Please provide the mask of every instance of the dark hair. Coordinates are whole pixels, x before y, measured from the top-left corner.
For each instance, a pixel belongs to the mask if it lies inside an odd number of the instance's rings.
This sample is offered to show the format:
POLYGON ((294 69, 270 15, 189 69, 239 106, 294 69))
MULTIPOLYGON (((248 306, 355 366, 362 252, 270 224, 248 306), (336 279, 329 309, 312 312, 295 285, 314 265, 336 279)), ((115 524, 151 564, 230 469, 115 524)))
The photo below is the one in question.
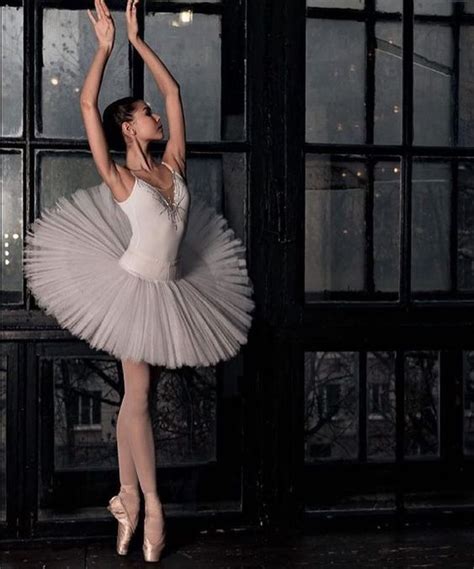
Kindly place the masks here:
POLYGON ((134 104, 142 99, 128 96, 117 100, 108 105, 103 112, 103 126, 105 135, 109 148, 116 151, 126 151, 126 145, 122 132, 121 125, 124 121, 131 121, 133 118, 133 113, 135 109, 134 104))

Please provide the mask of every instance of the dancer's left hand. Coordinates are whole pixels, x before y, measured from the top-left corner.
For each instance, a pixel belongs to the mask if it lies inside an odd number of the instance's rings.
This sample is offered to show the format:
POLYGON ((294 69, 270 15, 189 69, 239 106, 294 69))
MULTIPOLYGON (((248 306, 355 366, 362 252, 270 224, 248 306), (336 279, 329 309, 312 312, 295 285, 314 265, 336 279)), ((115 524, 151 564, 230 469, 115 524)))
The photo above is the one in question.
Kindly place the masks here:
POLYGON ((137 18, 137 7, 139 0, 127 0, 126 13, 127 29, 127 33, 129 41, 133 43, 137 39, 139 34, 137 18))

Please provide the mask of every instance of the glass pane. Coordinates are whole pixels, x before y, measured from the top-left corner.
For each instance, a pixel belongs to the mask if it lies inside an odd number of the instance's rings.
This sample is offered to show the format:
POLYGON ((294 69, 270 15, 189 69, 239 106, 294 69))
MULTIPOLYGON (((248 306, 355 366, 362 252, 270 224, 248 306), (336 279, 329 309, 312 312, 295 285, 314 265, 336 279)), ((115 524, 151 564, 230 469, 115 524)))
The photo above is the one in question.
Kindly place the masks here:
POLYGON ((119 361, 97 358, 40 357, 40 377, 41 403, 38 426, 39 436, 38 442, 40 450, 39 519, 90 517, 107 517, 99 494, 105 494, 109 477, 117 470, 116 430, 116 417, 120 405, 122 388, 119 379, 119 361), (95 397, 100 402, 101 424, 91 424, 89 406, 91 397, 95 397))
POLYGON ((474 290, 474 162, 465 160, 459 163, 458 172, 458 222, 457 226, 458 268, 458 288, 461 290, 474 290))
POLYGON ((459 107, 458 130, 458 144, 462 146, 474 146, 474 138, 473 101, 472 71, 474 64, 474 25, 461 25, 460 30, 459 67, 459 107))
POLYGON ((306 34, 306 142, 339 143, 365 143, 365 75, 366 71, 365 58, 366 46, 364 22, 340 21, 322 19, 307 19, 306 34))
POLYGON ((402 22, 377 22, 376 26, 375 83, 374 141, 378 144, 401 144, 402 111, 402 22))
MULTIPOLYGON (((81 89, 97 49, 97 40, 86 10, 74 11, 63 9, 43 9, 43 50, 42 54, 43 64, 40 68, 42 72, 42 127, 38 125, 38 136, 85 138, 86 134, 80 110, 79 98, 81 89)), ((126 34, 125 11, 112 11, 116 28, 115 45, 106 67, 98 101, 101 112, 109 104, 115 100, 129 95, 128 52, 129 43, 126 34)))
MULTIPOLYGON (((185 116, 187 140, 221 140, 222 74, 221 52, 222 48, 222 32, 221 15, 195 14, 190 10, 180 13, 154 13, 146 16, 145 31, 145 38, 151 47, 157 51, 180 86, 181 95, 185 116), (188 55, 183 58, 183 52, 188 55)), ((164 102, 151 74, 145 68, 145 97, 152 102, 153 107, 159 109, 165 132, 169 132, 164 102)), ((238 137, 242 137, 243 113, 237 118, 240 126, 238 137)))
POLYGON ((0 297, 2 305, 18 304, 23 302, 23 269, 22 265, 23 245, 23 169, 22 154, 18 153, 12 154, 0 154, 1 203, 1 217, 0 222, 1 230, 0 242, 2 250, 1 255, 0 286, 0 297))
POLYGON ((376 163, 374 174, 374 196, 373 219, 374 229, 373 233, 374 239, 374 273, 375 291, 392 292, 398 291, 399 285, 399 260, 400 238, 400 189, 401 185, 400 174, 400 162, 391 162, 385 161, 376 163))
POLYGON ((370 460, 395 460, 396 413, 395 386, 395 352, 368 352, 367 358, 367 455, 370 460))
POLYGON ((305 352, 305 459, 307 463, 322 460, 356 458, 358 454, 358 355, 353 352, 305 352))
POLYGON ((59 197, 63 196, 68 197, 78 189, 93 186, 102 182, 102 180, 98 173, 92 158, 90 154, 85 153, 81 153, 77 152, 38 152, 37 157, 37 163, 39 166, 39 202, 37 211, 53 206, 59 197))
POLYGON ((7 392, 8 370, 8 356, 2 354, 0 357, 0 521, 6 521, 6 491, 7 455, 6 448, 7 442, 6 430, 7 420, 7 392))
POLYGON ((180 373, 166 371, 160 378, 156 393, 156 405, 152 409, 155 438, 160 454, 160 464, 175 466, 179 464, 206 462, 216 460, 216 378, 215 367, 194 372, 188 376, 180 373))
POLYGON ((308 155, 306 159, 305 218, 305 292, 364 290, 365 247, 365 209, 367 176, 364 162, 308 155))
POLYGON ((23 129, 23 67, 24 63, 23 52, 23 8, 3 6, 0 9, 1 35, 0 39, 1 45, 1 102, 0 109, 1 137, 21 136, 23 129))
POLYGON ((376 10, 384 12, 395 12, 402 13, 403 7, 403 0, 376 0, 376 10))
POLYGON ((474 351, 463 351, 463 358, 463 415, 463 450, 465 455, 474 455, 474 351))
POLYGON ((416 23, 414 30, 414 144, 421 145, 453 145, 453 54, 452 31, 451 27, 443 24, 436 24, 416 23))
POLYGON ((365 4, 365 0, 307 0, 307 7, 321 7, 342 8, 363 9, 365 4))
POLYGON ((415 0, 414 4, 414 8, 415 14, 442 15, 449 15, 453 14, 454 6, 457 3, 453 0, 415 0))
POLYGON ((414 291, 441 291, 450 289, 450 241, 451 191, 452 187, 450 165, 445 163, 415 161, 413 165, 412 231, 412 287, 414 291))
POLYGON ((405 456, 409 458, 428 456, 438 456, 439 452, 439 356, 437 351, 415 351, 406 353, 405 361, 405 456))
MULTIPOLYGON (((451 15, 454 9, 455 1, 453 0, 414 0, 414 10, 415 14, 442 15, 451 15)), ((396 11, 401 12, 403 0, 377 0, 377 10, 386 11, 396 11)))

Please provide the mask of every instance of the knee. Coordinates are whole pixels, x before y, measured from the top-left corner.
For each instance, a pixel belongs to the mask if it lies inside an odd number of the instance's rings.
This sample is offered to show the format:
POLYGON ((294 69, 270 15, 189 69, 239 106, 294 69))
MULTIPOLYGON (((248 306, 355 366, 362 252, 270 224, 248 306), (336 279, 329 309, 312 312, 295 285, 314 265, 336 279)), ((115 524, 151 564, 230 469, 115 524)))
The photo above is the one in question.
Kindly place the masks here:
POLYGON ((122 401, 122 405, 126 410, 126 412, 136 415, 140 415, 147 414, 149 410, 149 402, 148 393, 141 392, 139 393, 125 393, 122 401))

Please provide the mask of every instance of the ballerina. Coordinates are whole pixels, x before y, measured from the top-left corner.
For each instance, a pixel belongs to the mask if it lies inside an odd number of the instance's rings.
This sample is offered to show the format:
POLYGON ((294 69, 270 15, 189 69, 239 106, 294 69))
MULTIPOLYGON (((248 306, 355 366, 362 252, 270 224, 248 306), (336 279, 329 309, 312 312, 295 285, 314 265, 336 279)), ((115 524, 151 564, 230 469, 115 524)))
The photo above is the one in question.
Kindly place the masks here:
POLYGON ((117 441, 120 489, 109 501, 108 509, 119 522, 116 547, 119 555, 125 555, 138 523, 141 488, 145 504, 143 554, 146 561, 158 561, 165 545, 164 509, 157 490, 154 440, 148 406, 151 365, 172 369, 184 366, 208 366, 233 357, 246 342, 254 308, 253 286, 247 272, 244 246, 223 217, 195 196, 191 196, 186 182, 185 127, 179 86, 158 57, 139 35, 136 13, 138 0, 127 0, 126 15, 128 39, 144 60, 164 97, 169 127, 169 138, 160 163, 154 160, 148 144, 164 137, 161 119, 141 98, 125 97, 112 102, 105 110, 101 119, 97 104, 103 73, 114 44, 115 26, 105 0, 95 0, 96 16, 87 10, 98 41, 98 48, 81 91, 81 111, 94 163, 103 181, 99 185, 75 191, 69 199, 61 197, 28 227, 25 239, 24 268, 28 288, 42 308, 64 327, 96 349, 104 350, 122 361, 125 391, 117 419, 117 441), (112 160, 110 149, 126 151, 125 166, 112 160))

